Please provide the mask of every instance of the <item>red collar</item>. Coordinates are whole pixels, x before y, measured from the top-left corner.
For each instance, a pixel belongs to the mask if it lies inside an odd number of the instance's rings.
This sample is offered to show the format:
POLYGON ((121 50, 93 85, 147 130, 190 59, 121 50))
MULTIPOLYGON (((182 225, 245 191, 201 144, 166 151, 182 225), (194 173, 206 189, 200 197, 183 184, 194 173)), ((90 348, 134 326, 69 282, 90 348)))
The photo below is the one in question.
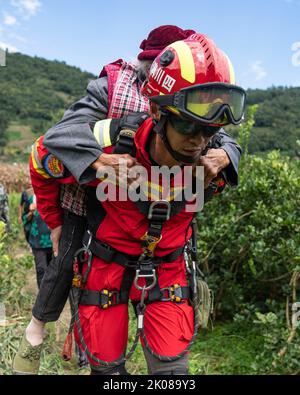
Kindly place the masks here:
POLYGON ((153 123, 153 119, 149 116, 138 129, 135 134, 134 140, 135 142, 137 154, 136 155, 137 160, 142 164, 146 164, 147 165, 152 166, 152 163, 150 159, 150 154, 146 149, 148 140, 153 129, 154 124, 153 123))

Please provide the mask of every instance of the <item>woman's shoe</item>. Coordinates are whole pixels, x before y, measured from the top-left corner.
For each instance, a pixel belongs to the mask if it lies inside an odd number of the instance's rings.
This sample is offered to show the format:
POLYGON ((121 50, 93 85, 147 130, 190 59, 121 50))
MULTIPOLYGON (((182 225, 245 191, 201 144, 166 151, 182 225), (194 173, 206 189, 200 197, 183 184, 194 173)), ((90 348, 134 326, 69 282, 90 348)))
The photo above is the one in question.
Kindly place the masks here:
POLYGON ((27 341, 25 333, 24 335, 18 351, 14 359, 12 369, 14 375, 38 375, 40 363, 40 359, 43 343, 37 346, 33 346, 27 341))

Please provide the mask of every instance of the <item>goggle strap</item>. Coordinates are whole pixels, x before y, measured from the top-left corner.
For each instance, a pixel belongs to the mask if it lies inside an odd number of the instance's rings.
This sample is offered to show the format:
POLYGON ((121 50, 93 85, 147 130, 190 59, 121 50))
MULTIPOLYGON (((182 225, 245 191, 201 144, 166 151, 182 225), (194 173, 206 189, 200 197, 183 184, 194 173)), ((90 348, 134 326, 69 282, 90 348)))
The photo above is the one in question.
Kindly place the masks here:
POLYGON ((161 136, 165 135, 164 134, 164 131, 165 125, 167 121, 168 117, 168 115, 165 111, 161 111, 161 116, 159 120, 160 121, 156 121, 153 129, 155 133, 156 133, 161 136))
POLYGON ((174 105, 174 95, 163 95, 161 96, 156 96, 150 97, 150 100, 157 104, 161 106, 170 106, 174 105))

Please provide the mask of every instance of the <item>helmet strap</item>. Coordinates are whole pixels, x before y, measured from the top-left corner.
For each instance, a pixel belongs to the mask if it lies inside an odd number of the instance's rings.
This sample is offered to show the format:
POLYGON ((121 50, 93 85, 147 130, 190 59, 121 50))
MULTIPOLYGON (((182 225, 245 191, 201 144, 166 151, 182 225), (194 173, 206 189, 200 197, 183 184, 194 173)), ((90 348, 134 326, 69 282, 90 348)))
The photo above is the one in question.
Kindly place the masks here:
POLYGON ((168 113, 169 112, 161 111, 161 116, 159 120, 160 121, 154 121, 154 125, 155 125, 153 129, 155 133, 157 133, 161 138, 166 148, 172 157, 178 162, 180 162, 188 164, 194 164, 195 162, 194 158, 192 156, 188 156, 181 154, 178 152, 172 149, 172 148, 167 137, 166 129, 165 127, 169 116, 168 113))

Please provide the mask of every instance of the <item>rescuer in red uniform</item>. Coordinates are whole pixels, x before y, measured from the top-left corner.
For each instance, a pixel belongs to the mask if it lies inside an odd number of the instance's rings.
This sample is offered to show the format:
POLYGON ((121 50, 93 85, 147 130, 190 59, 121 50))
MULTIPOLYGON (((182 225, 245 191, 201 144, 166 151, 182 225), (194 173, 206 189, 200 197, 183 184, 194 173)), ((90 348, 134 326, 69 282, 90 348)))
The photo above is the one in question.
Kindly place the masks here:
MULTIPOLYGON (((188 349, 197 329, 196 312, 191 302, 193 298, 193 280, 187 268, 183 255, 184 248, 191 236, 191 222, 195 214, 187 209, 187 201, 175 201, 176 187, 174 178, 171 182, 169 195, 164 194, 164 178, 155 186, 161 193, 159 198, 147 195, 147 201, 133 202, 129 198, 125 201, 115 199, 99 202, 96 197, 96 188, 91 188, 88 204, 88 229, 83 239, 84 248, 75 261, 74 288, 79 287, 72 301, 80 303, 75 317, 75 333, 77 341, 87 353, 91 364, 92 374, 126 374, 124 359, 128 335, 128 299, 135 305, 138 317, 138 333, 141 337, 150 374, 188 374, 188 349)), ((230 123, 236 125, 242 121, 245 107, 245 91, 235 85, 233 68, 228 57, 206 36, 195 34, 185 40, 171 44, 155 60, 151 68, 149 79, 143 90, 150 100, 150 116, 138 115, 138 127, 135 133, 129 130, 122 130, 120 139, 104 149, 106 153, 128 153, 128 161, 142 165, 149 177, 154 166, 178 166, 182 173, 186 165, 195 168, 200 162, 205 150, 221 127, 230 123)), ((61 162, 48 152, 41 137, 34 148, 30 163, 32 181, 40 213, 53 223, 61 214, 57 208, 60 184, 76 182, 61 162), (51 177, 46 169, 51 169, 51 177)), ((109 131, 111 137, 122 124, 105 120, 92 125, 95 135, 102 127, 109 131)), ((217 181, 216 189, 225 183, 217 181)), ((97 180, 90 185, 96 185, 101 181, 97 180)))

